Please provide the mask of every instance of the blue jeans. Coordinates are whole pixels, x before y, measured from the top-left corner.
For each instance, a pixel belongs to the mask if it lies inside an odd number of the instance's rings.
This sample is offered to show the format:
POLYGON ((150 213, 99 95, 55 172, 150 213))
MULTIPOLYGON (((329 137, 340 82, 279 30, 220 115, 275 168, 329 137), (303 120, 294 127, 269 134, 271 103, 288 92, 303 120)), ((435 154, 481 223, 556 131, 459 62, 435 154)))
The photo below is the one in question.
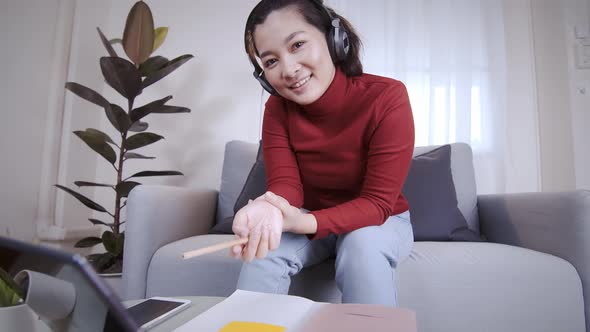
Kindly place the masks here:
POLYGON ((398 264, 409 256, 413 248, 413 234, 409 211, 388 218, 385 223, 379 226, 367 226, 339 236, 333 234, 322 239, 310 241, 305 235, 286 232, 282 234, 280 245, 277 250, 270 251, 267 257, 243 264, 237 285, 238 289, 270 293, 288 294, 291 278, 303 268, 317 264, 335 255, 336 283, 342 294, 342 303, 380 304, 390 306, 397 306, 397 294, 395 280, 395 271, 398 264))

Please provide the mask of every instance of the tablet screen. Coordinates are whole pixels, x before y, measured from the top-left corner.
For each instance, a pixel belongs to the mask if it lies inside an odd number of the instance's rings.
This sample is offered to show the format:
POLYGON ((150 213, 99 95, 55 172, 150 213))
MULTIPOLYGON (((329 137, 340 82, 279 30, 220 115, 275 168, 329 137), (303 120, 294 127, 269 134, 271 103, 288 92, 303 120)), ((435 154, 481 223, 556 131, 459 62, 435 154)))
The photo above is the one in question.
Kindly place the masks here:
POLYGON ((129 313, 137 323, 141 326, 153 320, 182 305, 184 303, 178 302, 169 301, 153 299, 148 299, 127 309, 129 313))

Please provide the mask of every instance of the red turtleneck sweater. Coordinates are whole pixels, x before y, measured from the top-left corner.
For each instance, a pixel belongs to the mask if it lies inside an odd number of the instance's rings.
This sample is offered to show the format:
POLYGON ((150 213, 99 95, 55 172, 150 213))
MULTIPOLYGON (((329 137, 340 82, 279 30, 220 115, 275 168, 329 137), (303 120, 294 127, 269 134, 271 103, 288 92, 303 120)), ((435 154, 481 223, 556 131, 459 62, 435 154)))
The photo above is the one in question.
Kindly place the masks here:
POLYGON ((383 224, 388 217, 408 210, 409 206, 401 191, 410 166, 414 145, 414 126, 411 108, 405 86, 401 82, 388 78, 365 74, 355 77, 347 77, 337 69, 333 80, 325 94, 312 104, 301 106, 278 96, 271 96, 267 101, 264 115, 262 140, 268 190, 285 198, 294 207, 308 209, 316 218, 318 225, 316 234, 308 236, 312 239, 322 238, 332 233, 343 234, 366 226, 383 224))

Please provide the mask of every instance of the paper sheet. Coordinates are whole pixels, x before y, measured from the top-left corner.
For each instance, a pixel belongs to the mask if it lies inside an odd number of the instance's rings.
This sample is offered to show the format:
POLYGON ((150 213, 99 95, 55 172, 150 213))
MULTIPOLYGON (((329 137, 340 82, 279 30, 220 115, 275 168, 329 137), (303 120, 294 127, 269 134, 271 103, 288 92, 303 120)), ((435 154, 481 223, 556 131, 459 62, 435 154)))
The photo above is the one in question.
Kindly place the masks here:
POLYGON ((191 332, 195 331, 218 332, 229 323, 236 321, 242 322, 261 323, 274 325, 285 328, 290 332, 306 314, 309 309, 313 306, 314 302, 305 298, 294 296, 260 293, 241 290, 236 290, 231 296, 188 322, 182 326, 174 330, 174 332, 191 332))
POLYGON ((231 296, 175 330, 175 332, 191 332, 196 331, 217 332, 307 332, 328 331, 351 332, 365 331, 380 332, 384 331, 409 332, 416 332, 416 317, 413 311, 401 308, 394 308, 376 305, 354 304, 332 304, 312 301, 298 296, 280 295, 236 290, 231 296))

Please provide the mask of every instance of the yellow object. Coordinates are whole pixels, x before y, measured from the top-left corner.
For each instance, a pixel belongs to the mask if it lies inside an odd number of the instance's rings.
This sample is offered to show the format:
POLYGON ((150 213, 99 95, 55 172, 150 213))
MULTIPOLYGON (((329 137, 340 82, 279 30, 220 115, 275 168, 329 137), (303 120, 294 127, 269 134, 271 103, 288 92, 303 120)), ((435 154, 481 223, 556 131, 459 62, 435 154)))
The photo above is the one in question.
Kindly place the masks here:
POLYGON ((286 330, 286 328, 281 326, 273 325, 264 323, 250 322, 237 321, 233 321, 225 325, 219 332, 282 332, 286 330))

